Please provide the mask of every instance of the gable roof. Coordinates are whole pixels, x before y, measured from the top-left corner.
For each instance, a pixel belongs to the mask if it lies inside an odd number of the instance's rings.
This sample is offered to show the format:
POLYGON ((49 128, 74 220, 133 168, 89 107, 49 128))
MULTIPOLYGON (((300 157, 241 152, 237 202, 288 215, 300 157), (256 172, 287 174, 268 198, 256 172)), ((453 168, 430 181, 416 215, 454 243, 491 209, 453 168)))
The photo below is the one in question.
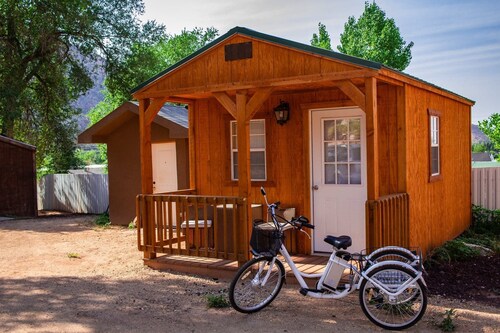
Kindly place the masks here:
MULTIPOLYGON (((134 101, 130 101, 124 103, 102 119, 78 135, 78 143, 103 143, 106 136, 110 134, 121 126, 126 122, 139 114, 138 108, 138 103, 134 101)), ((159 111, 153 122, 169 130, 170 138, 188 138, 188 110, 184 107, 165 104, 159 111)))
POLYGON ((16 140, 0 134, 0 142, 2 142, 15 146, 30 150, 36 151, 36 147, 32 145, 16 140))
POLYGON ((451 94, 463 99, 472 105, 476 103, 474 101, 448 90, 406 73, 389 67, 380 63, 337 52, 324 49, 274 36, 255 31, 244 27, 240 27, 236 26, 223 35, 171 66, 137 86, 130 91, 132 95, 153 83, 162 77, 216 46, 232 36, 237 34, 283 46, 289 48, 335 60, 346 62, 350 64, 372 69, 377 71, 383 69, 387 70, 424 84, 451 94))

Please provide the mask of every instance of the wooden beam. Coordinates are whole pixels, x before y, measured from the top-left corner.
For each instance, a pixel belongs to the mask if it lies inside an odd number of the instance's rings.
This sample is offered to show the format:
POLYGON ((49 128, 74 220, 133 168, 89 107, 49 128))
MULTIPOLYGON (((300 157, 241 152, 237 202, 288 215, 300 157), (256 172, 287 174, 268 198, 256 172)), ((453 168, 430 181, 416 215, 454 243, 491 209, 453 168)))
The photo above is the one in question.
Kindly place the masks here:
POLYGON ((237 113, 236 104, 226 92, 213 92, 212 94, 227 111, 232 115, 234 119, 237 119, 237 113))
POLYGON ((378 137, 378 121, 377 98, 377 80, 374 78, 365 78, 366 114, 366 124, 367 146, 367 156, 368 200, 378 200, 380 187, 379 172, 379 160, 378 137))
POLYGON ((407 150, 406 143, 406 135, 407 131, 406 122, 406 113, 407 109, 406 94, 406 84, 402 87, 396 87, 397 93, 396 97, 397 99, 397 134, 398 168, 398 192, 403 193, 407 192, 407 183, 406 179, 407 175, 407 161, 406 154, 407 150))
POLYGON ((197 94, 232 91, 239 89, 255 89, 269 87, 274 87, 291 86, 300 85, 317 82, 323 82, 343 80, 347 80, 357 78, 363 78, 376 76, 379 71, 370 69, 363 69, 359 70, 354 70, 338 72, 322 73, 295 76, 262 80, 234 82, 221 84, 206 85, 193 87, 179 88, 143 92, 139 91, 133 95, 133 99, 158 98, 169 96, 173 97, 185 94, 197 94))
POLYGON ((272 94, 273 88, 263 88, 258 90, 257 90, 248 102, 246 106, 246 114, 247 120, 248 120, 252 119, 255 114, 263 104, 269 97, 272 94))
POLYGON ((237 120, 237 130, 238 152, 238 179, 239 197, 248 198, 250 191, 251 180, 250 173, 250 130, 249 119, 247 119, 246 107, 247 103, 247 96, 246 92, 237 92, 236 96, 237 120))
POLYGON ((188 103, 188 128, 189 160, 189 175, 190 189, 196 189, 196 146, 195 142, 196 138, 195 114, 195 102, 188 103))
POLYGON ((342 80, 337 83, 337 85, 343 93, 349 97, 354 103, 364 111, 366 112, 365 101, 366 98, 364 93, 355 85, 349 80, 342 80))
POLYGON ((152 101, 145 111, 145 120, 147 124, 151 124, 161 108, 162 108, 166 101, 166 98, 156 98, 152 100, 152 101))

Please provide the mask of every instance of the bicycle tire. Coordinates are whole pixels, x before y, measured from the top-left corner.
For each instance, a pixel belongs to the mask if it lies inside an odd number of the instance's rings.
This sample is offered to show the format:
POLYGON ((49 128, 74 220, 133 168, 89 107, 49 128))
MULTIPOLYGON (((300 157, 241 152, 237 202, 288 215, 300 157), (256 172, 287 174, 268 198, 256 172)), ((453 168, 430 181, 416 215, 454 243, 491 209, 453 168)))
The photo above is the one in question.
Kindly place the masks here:
MULTIPOLYGON (((365 278, 360 285, 359 294, 359 299, 361 307, 365 315, 375 324, 387 330, 400 330, 408 328, 416 324, 422 317, 426 311, 427 303, 427 291, 424 285, 420 279, 411 285, 406 287, 405 291, 392 300, 382 291, 365 278)), ((393 291, 403 283, 416 277, 416 272, 408 268, 400 266, 396 264, 383 264, 369 273, 368 277, 375 280, 379 283, 384 285, 393 284, 393 291)))
POLYGON ((419 271, 422 270, 421 259, 416 260, 414 256, 405 251, 400 250, 392 248, 393 249, 389 249, 383 250, 370 257, 370 262, 373 264, 380 263, 386 261, 399 261, 411 265, 415 269, 419 271))
POLYGON ((262 280, 266 277, 272 258, 266 257, 258 257, 250 260, 240 268, 231 282, 229 290, 229 299, 232 306, 235 310, 244 313, 253 313, 261 310, 270 304, 276 297, 279 293, 285 280, 285 269, 281 261, 275 260, 271 268, 272 270, 269 275, 265 284, 261 285, 262 280))

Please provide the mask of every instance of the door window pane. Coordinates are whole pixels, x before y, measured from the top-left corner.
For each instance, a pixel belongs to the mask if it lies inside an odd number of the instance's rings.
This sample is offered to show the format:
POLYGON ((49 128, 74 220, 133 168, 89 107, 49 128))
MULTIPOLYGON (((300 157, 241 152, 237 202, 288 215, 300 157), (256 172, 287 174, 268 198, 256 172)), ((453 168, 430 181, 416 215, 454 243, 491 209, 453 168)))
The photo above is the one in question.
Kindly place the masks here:
POLYGON ((335 164, 326 164, 325 167, 325 184, 336 184, 335 168, 335 164))
POLYGON ((324 178, 325 184, 361 184, 362 167, 361 126, 361 118, 345 118, 339 119, 322 120, 323 130, 324 178))

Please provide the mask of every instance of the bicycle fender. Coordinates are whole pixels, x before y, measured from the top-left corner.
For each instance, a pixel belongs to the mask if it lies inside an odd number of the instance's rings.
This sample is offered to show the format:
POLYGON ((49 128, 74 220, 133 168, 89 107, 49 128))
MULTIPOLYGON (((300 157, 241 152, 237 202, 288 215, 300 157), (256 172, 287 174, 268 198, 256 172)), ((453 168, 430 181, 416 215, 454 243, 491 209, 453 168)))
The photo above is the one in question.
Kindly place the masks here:
POLYGON ((370 258, 379 253, 383 251, 392 250, 398 250, 406 253, 416 260, 419 260, 420 258, 419 256, 414 254, 409 250, 405 248, 397 246, 387 246, 380 248, 372 252, 367 258, 370 258))

